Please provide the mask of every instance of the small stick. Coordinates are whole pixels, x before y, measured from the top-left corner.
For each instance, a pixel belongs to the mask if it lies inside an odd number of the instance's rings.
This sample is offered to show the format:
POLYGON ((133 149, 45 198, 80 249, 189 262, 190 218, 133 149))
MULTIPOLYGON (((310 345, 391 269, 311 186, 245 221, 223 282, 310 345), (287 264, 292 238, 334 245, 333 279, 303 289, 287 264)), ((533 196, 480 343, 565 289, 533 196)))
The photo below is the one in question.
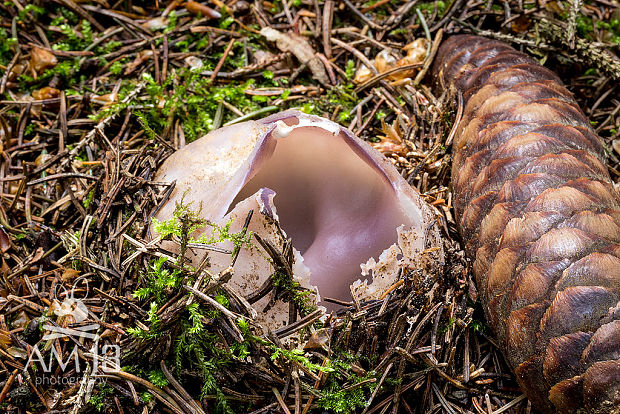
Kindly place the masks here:
POLYGON ((185 414, 183 411, 173 399, 159 388, 150 382, 127 372, 119 370, 107 370, 104 366, 104 371, 106 375, 118 377, 132 382, 137 383, 147 388, 152 394, 172 411, 177 414, 185 414))
POLYGON ((221 58, 217 64, 213 72, 210 77, 210 81, 213 82, 217 76, 218 71, 219 72, 233 47, 235 40, 234 38, 229 41, 229 42, 221 58))
POLYGON ((333 19, 333 14, 334 0, 326 0, 323 11, 322 28, 323 41, 324 53, 328 59, 332 57, 332 52, 330 40, 332 23, 333 19))
POLYGON ((276 106, 271 105, 273 106, 268 106, 249 113, 225 123, 223 126, 227 126, 242 122, 262 114, 274 111, 280 108, 276 106))
POLYGON ((348 0, 344 0, 345 3, 350 10, 366 24, 374 29, 378 29, 378 30, 382 29, 382 27, 366 17, 363 13, 362 13, 348 0))
POLYGON ((190 286, 186 285, 182 287, 189 292, 192 293, 215 308, 226 316, 233 321, 232 326, 235 331, 241 339, 240 342, 244 341, 243 340, 243 336, 241 332, 237 327, 237 326, 234 322, 240 318, 222 305, 214 299, 200 291, 190 286))
POLYGON ((343 48, 348 51, 354 55, 369 69, 376 75, 380 74, 379 73, 372 62, 363 54, 358 50, 352 47, 346 43, 338 39, 331 38, 331 42, 343 48))
POLYGON ((167 72, 169 55, 168 36, 164 35, 163 40, 163 53, 161 73, 162 82, 165 82, 167 76, 167 72))
POLYGON ((72 0, 60 0, 58 1, 68 8, 72 10, 95 26, 100 32, 103 32, 107 29, 104 27, 95 19, 88 13, 79 5, 72 0))
POLYGON ((0 404, 5 399, 19 371, 16 368, 11 374, 0 393, 0 404))
POLYGON ((374 76, 370 79, 356 87, 357 88, 353 91, 357 93, 377 83, 383 79, 395 73, 406 71, 418 68, 423 65, 420 63, 415 63, 413 64, 408 64, 393 68, 387 71, 381 73, 374 76))
POLYGON ((277 400, 285 414, 291 414, 285 402, 279 392, 275 387, 272 387, 272 390, 275 395, 277 400))
POLYGON ((422 80, 430 67, 433 61, 439 47, 441 43, 443 35, 443 29, 439 29, 436 35, 429 52, 428 52, 422 68, 415 78, 414 83, 415 86, 419 85, 422 80))
MULTIPOLYGON (((250 210, 247 215, 241 232, 242 237, 246 236, 249 224, 253 215, 253 210, 250 210)), ((233 267, 234 266, 241 250, 241 247, 237 247, 234 252, 232 258, 231 267, 233 267)))
POLYGON ((200 414, 205 414, 203 410, 195 401, 183 387, 170 372, 167 367, 164 360, 160 360, 160 366, 163 372, 167 379, 176 391, 184 398, 186 402, 190 404, 195 411, 200 414))
POLYGON ((4 94, 7 81, 10 74, 13 68, 17 62, 21 55, 22 54, 18 51, 10 62, 5 71, 0 82, 0 95, 4 94))

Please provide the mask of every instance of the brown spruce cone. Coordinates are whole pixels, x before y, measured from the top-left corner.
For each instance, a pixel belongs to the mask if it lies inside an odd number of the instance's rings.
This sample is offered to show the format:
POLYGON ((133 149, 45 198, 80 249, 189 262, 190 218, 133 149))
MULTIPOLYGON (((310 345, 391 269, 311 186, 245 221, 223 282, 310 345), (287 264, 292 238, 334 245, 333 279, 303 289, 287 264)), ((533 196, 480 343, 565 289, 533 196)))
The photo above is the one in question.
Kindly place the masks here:
POLYGON ((473 269, 486 315, 522 388, 535 407, 544 412, 562 412, 620 413, 620 197, 614 189, 605 164, 603 147, 572 95, 554 73, 538 64, 535 60, 503 43, 471 35, 457 35, 444 42, 437 55, 434 72, 441 86, 455 88, 463 94, 464 112, 455 136, 452 178, 457 219, 468 256, 474 261, 473 269))

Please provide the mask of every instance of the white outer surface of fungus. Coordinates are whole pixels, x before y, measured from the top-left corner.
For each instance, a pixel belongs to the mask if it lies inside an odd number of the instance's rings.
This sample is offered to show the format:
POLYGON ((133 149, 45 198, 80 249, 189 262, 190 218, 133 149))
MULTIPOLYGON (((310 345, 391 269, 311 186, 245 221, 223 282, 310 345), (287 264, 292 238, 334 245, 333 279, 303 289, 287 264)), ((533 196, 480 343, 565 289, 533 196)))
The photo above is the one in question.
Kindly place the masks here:
MULTIPOLYGON (((249 121, 219 129, 175 152, 160 168, 155 179, 159 181, 176 181, 175 189, 155 217, 159 220, 169 219, 182 196, 196 208, 201 205, 201 217, 221 225, 234 218, 230 232, 240 231, 249 209, 255 211, 248 229, 282 249, 284 242, 275 222, 293 242, 294 256, 293 272, 297 281, 313 293, 309 297, 311 304, 318 304, 322 295, 350 301, 350 288, 360 301, 379 299, 406 268, 418 266, 420 253, 426 248, 441 246, 433 211, 399 174, 390 161, 372 147, 332 121, 294 111, 287 111, 256 121, 249 121), (369 278, 361 282, 360 275, 369 278)), ((256 242, 257 248, 241 252, 234 269, 234 276, 228 284, 242 296, 254 293, 275 271, 256 242)), ((262 312, 269 299, 269 295, 252 305, 258 312, 257 322, 274 329, 287 323, 289 305, 279 300, 266 312, 262 312)), ((231 265, 229 255, 209 252, 211 271, 215 273, 231 265)), ((196 265, 205 253, 196 251, 190 258, 196 265)), ((231 248, 231 243, 222 243, 223 247, 231 248)))

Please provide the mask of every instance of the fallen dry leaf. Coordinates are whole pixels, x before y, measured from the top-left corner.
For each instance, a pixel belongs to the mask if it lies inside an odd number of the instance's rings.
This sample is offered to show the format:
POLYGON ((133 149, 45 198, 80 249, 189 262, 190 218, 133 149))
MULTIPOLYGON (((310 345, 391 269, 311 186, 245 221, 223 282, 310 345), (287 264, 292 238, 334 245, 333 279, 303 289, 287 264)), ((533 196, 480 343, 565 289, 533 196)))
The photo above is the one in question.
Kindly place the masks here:
POLYGON ((373 77, 373 72, 367 67, 368 66, 361 64, 357 70, 354 78, 354 82, 358 84, 364 83, 373 77))
POLYGON ((270 64, 265 68, 273 71, 281 69, 285 69, 287 66, 284 59, 278 58, 278 55, 272 53, 268 51, 258 49, 252 53, 253 63, 260 66, 270 64))
POLYGON ((11 269, 10 268, 7 264, 3 256, 2 260, 2 264, 0 267, 0 272, 4 278, 5 277, 6 277, 9 273, 11 269))
POLYGON ((166 28, 168 24, 168 19, 164 17, 159 16, 149 20, 141 24, 142 27, 153 32, 159 30, 166 28))
POLYGON ((395 67, 398 60, 389 49, 382 49, 376 56, 374 60, 374 65, 378 72, 381 73, 385 72, 395 67))
POLYGON ((7 353, 14 358, 17 358, 26 360, 28 357, 28 353, 25 349, 19 348, 15 346, 12 346, 6 349, 7 353))
POLYGON ((129 64, 125 70, 124 75, 128 75, 132 73, 137 69, 145 62, 149 60, 154 53, 150 50, 143 50, 138 53, 133 61, 129 64))
POLYGON ((107 94, 98 96, 93 96, 91 99, 92 102, 98 104, 106 106, 117 102, 118 98, 118 94, 116 93, 109 93, 111 94, 107 94))
MULTIPOLYGON (((30 109, 30 113, 32 117, 36 118, 40 118, 42 111, 43 104, 32 104, 30 109)), ((11 94, 12 98, 16 100, 29 101, 34 101, 35 99, 33 96, 28 93, 16 93, 15 95, 11 94)))
POLYGON ((189 56, 184 59, 184 62, 189 66, 191 70, 196 70, 202 68, 204 65, 203 61, 199 58, 195 56, 189 56))
POLYGON ((17 80, 19 76, 25 72, 28 66, 28 64, 24 61, 23 63, 19 63, 15 64, 10 73, 8 76, 7 80, 10 82, 17 80))
POLYGON ((402 50, 407 54, 403 59, 407 64, 423 63, 426 57, 428 48, 428 40, 425 38, 419 38, 404 46, 402 50))
POLYGON ((516 33, 523 33, 527 32, 532 22, 531 18, 529 16, 523 15, 511 22, 511 30, 516 33))
POLYGON ((306 64, 311 71, 315 79, 324 85, 329 85, 328 77, 322 61, 316 55, 314 50, 305 38, 292 34, 283 33, 269 27, 265 27, 260 32, 267 40, 275 42, 277 46, 281 51, 291 53, 301 62, 306 64))
POLYGON ((62 273, 61 277, 64 283, 65 282, 70 282, 72 281, 79 276, 80 272, 77 270, 70 268, 62 268, 62 273))
POLYGON ((58 61, 56 57, 48 50, 37 46, 33 46, 31 53, 30 64, 30 69, 35 79, 46 69, 51 68, 57 65, 58 61))
POLYGON ((32 263, 36 263, 37 262, 41 259, 45 252, 43 248, 41 247, 39 247, 35 252, 32 261, 32 263))
POLYGON ((34 164, 37 167, 39 167, 49 160, 51 157, 51 155, 49 153, 45 152, 46 153, 42 153, 35 159, 34 164))
MULTIPOLYGON (((428 41, 424 38, 419 38, 401 48, 407 54, 402 58, 397 51, 390 49, 385 49, 381 51, 375 56, 373 64, 379 74, 398 68, 409 65, 422 65, 426 57, 428 48, 428 41)), ((412 77, 416 72, 418 68, 409 68, 390 74, 387 78, 394 82, 405 80, 412 77)), ((356 72, 354 82, 360 84, 365 82, 372 78, 374 74, 370 69, 363 65, 361 65, 356 72)))
POLYGON ((0 251, 3 253, 7 252, 11 247, 10 240, 8 235, 2 227, 0 227, 0 251))
POLYGON ((47 86, 38 90, 32 91, 32 95, 36 100, 40 100, 56 98, 60 95, 60 90, 57 89, 52 87, 47 86))
POLYGON ((12 341, 9 332, 4 330, 0 330, 0 348, 6 350, 12 343, 12 341))
POLYGON ((409 151, 407 144, 402 139, 398 121, 395 121, 393 125, 382 122, 382 131, 385 135, 378 137, 381 141, 370 144, 376 149, 386 155, 397 154, 395 155, 405 156, 409 151))
POLYGON ((330 334, 327 328, 319 329, 312 333, 310 337, 306 343, 303 348, 307 350, 310 349, 320 349, 327 345, 330 338, 330 334))
POLYGON ((552 12, 559 15, 563 14, 565 9, 564 5, 560 2, 556 1, 550 1, 548 2, 543 2, 544 8, 548 11, 552 12))
POLYGON ((23 309, 16 314, 16 315, 14 319, 12 320, 11 325, 13 329, 24 328, 25 328, 30 320, 30 319, 23 309))

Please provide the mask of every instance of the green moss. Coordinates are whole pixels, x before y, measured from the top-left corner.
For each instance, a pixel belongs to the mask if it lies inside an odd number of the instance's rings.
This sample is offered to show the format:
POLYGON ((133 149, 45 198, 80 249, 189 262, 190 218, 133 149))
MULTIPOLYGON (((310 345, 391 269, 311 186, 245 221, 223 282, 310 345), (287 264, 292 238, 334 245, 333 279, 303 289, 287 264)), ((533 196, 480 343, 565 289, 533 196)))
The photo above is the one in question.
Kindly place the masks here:
POLYGON ((62 16, 65 20, 68 23, 72 25, 77 25, 79 21, 79 19, 78 15, 71 10, 67 8, 58 5, 57 10, 62 16))
POLYGON ((444 1, 440 0, 435 2, 426 2, 422 3, 417 6, 418 9, 423 12, 427 15, 431 15, 436 7, 438 16, 443 16, 448 7, 451 3, 451 1, 444 1))
POLYGON ((0 63, 4 66, 8 65, 14 55, 13 51, 12 46, 17 43, 17 39, 10 37, 8 33, 4 28, 0 28, 0 63))
MULTIPOLYGON (((216 412, 229 413, 234 412, 217 382, 217 375, 221 368, 237 360, 244 360, 249 354, 249 348, 253 340, 248 324, 241 320, 238 323, 246 338, 243 342, 231 345, 227 348, 221 346, 220 337, 212 332, 208 325, 208 321, 220 317, 220 312, 206 307, 199 301, 193 301, 186 310, 179 322, 178 334, 175 339, 173 349, 174 361, 178 373, 182 369, 197 370, 201 373, 203 380, 201 396, 216 396, 216 412)), ((148 301, 149 307, 146 319, 142 322, 150 328, 146 330, 137 327, 127 329, 132 335, 145 340, 151 340, 163 334, 157 312, 184 284, 193 282, 191 269, 180 260, 173 269, 167 266, 166 257, 154 260, 142 281, 143 286, 134 292, 134 297, 140 301, 148 301)), ((182 248, 190 242, 210 244, 227 240, 232 242, 236 249, 253 247, 250 242, 251 234, 230 233, 231 221, 223 226, 216 226, 200 218, 200 211, 193 210, 190 205, 181 201, 176 207, 172 219, 165 221, 154 220, 154 228, 162 238, 177 237, 180 241, 182 248), (198 239, 191 238, 191 233, 208 225, 213 231, 211 236, 204 236, 198 239)), ((160 387, 168 382, 157 369, 148 373, 149 380, 160 387)), ((215 295, 215 300, 227 309, 231 304, 222 290, 215 295)))
POLYGON ((178 18, 176 12, 176 10, 172 10, 169 14, 168 17, 168 21, 167 26, 164 30, 164 33, 168 33, 174 30, 177 26, 178 22, 178 18))
MULTIPOLYGON (((244 340, 223 346, 220 336, 215 333, 211 326, 212 321, 220 317, 220 313, 196 300, 186 307, 185 311, 176 326, 173 342, 173 358, 176 371, 198 371, 202 378, 201 397, 215 398, 215 413, 233 413, 238 407, 229 402, 218 381, 219 374, 223 368, 245 360, 256 346, 263 346, 271 352, 271 359, 275 361, 282 359, 300 364, 313 372, 333 372, 334 368, 313 363, 301 349, 286 350, 253 334, 247 321, 241 317, 236 322, 243 336, 244 340)), ((193 283, 191 269, 184 262, 178 261, 173 269, 169 267, 165 257, 153 261, 148 271, 141 282, 142 286, 133 293, 137 300, 148 303, 149 309, 143 323, 150 329, 130 328, 129 332, 140 339, 151 340, 164 334, 157 312, 184 284, 193 283)), ((215 226, 200 218, 200 212, 193 209, 182 201, 176 205, 172 220, 163 221, 154 220, 154 229, 164 238, 174 237, 180 239, 181 249, 189 242, 204 243, 210 244, 223 241, 231 241, 236 249, 245 248, 255 248, 250 242, 252 234, 232 233, 230 229, 231 221, 222 226, 215 226), (192 232, 207 226, 213 230, 210 236, 203 236, 197 239, 191 237, 192 232)), ((276 272, 273 276, 275 285, 290 292, 290 300, 294 300, 303 315, 309 310, 306 297, 307 292, 303 291, 297 283, 276 272)), ((148 374, 149 381, 160 386, 167 381, 158 370, 139 372, 142 377, 148 374)), ((225 291, 215 291, 214 298, 218 303, 227 308, 231 305, 225 291)))
POLYGON ((345 70, 345 73, 348 80, 353 80, 353 79, 355 75, 355 62, 352 60, 348 60, 347 63, 345 70))
POLYGON ((36 79, 27 74, 20 75, 18 79, 20 89, 27 91, 32 91, 48 85, 50 80, 55 76, 58 76, 62 81, 66 87, 73 87, 77 85, 82 85, 85 81, 85 76, 76 74, 79 70, 79 59, 68 59, 59 62, 55 67, 46 70, 36 79))
MULTIPOLYGON (((244 113, 253 112, 268 104, 269 100, 263 97, 254 99, 243 92, 247 89, 253 87, 255 80, 249 80, 243 83, 231 83, 230 85, 216 86, 206 77, 195 71, 183 68, 168 78, 166 82, 161 84, 155 81, 151 74, 145 73, 142 78, 146 84, 145 89, 149 96, 136 99, 128 103, 119 103, 111 106, 97 114, 96 121, 114 114, 119 113, 129 106, 138 105, 144 109, 135 112, 146 133, 153 139, 170 125, 172 118, 180 119, 187 140, 190 142, 210 132, 214 127, 214 117, 220 102, 225 101, 234 106, 244 113)), ((225 111, 222 124, 234 119, 238 116, 229 111, 225 111)), ((123 93, 119 93, 119 100, 123 100, 123 93)))
POLYGON ((597 21, 596 26, 599 29, 608 31, 611 35, 611 40, 610 38, 611 43, 617 44, 620 43, 620 21, 617 19, 613 19, 608 22, 602 21, 597 21))
POLYGON ((121 73, 123 70, 123 62, 120 60, 116 60, 109 68, 109 70, 112 74, 117 75, 121 74, 121 73))
POLYGON ((97 411, 102 412, 104 411, 106 404, 105 405, 106 400, 109 400, 109 397, 115 395, 115 390, 111 386, 104 382, 97 385, 97 390, 93 394, 87 402, 94 407, 97 411))
POLYGON ((23 9, 18 12, 18 20, 22 21, 26 21, 30 18, 34 20, 45 13, 45 8, 41 7, 34 4, 27 4, 23 9))
POLYGON ((94 198, 95 193, 95 189, 92 189, 82 201, 84 208, 88 208, 92 202, 94 198))
POLYGON ((576 19, 576 28, 579 35, 584 38, 587 38, 592 31, 594 30, 594 26, 591 18, 587 16, 579 14, 576 19))
POLYGON ((143 391, 145 392, 140 393, 140 397, 144 402, 149 403, 154 397, 152 394, 147 391, 143 391))
MULTIPOLYGON (((162 305, 170 299, 170 295, 179 290, 184 283, 191 283, 193 279, 191 268, 187 268, 182 260, 172 269, 167 266, 167 257, 160 257, 151 262, 149 270, 142 277, 142 287, 134 291, 133 296, 140 301, 148 301, 150 306, 145 324, 149 326, 148 330, 137 327, 129 328, 129 332, 136 337, 144 339, 153 339, 160 335, 160 322, 157 316, 157 312, 162 305)), ((200 211, 193 210, 181 200, 176 206, 173 216, 170 220, 164 221, 153 220, 154 229, 162 239, 179 238, 182 252, 190 242, 211 244, 223 241, 232 241, 236 250, 243 247, 252 248, 250 241, 251 234, 231 233, 230 228, 232 221, 223 226, 217 226, 208 222, 200 217, 200 211), (213 231, 211 235, 195 239, 190 235, 195 231, 206 226, 212 227, 213 231)), ((202 328, 202 320, 205 316, 197 304, 190 304, 187 309, 189 315, 187 328, 190 333, 198 333, 202 328)), ((228 307, 228 299, 219 294, 215 299, 224 306, 228 307)), ((218 314, 212 314, 213 318, 218 314)))
POLYGON ((113 40, 108 42, 101 46, 98 46, 97 52, 100 54, 107 54, 112 52, 116 49, 122 45, 122 42, 113 40))
POLYGON ((169 382, 164 374, 161 370, 162 369, 152 369, 148 374, 148 380, 155 385, 159 387, 164 387, 170 384, 169 383, 169 382))
POLYGON ((343 387, 343 383, 339 381, 330 380, 328 384, 321 392, 321 397, 317 400, 317 405, 321 408, 337 414, 353 413, 358 409, 365 408, 367 404, 368 399, 376 386, 376 382, 368 382, 356 387, 356 385, 370 378, 374 378, 370 374, 365 377, 360 377, 355 375, 351 375, 346 382, 347 385, 343 387))
POLYGON ((62 33, 66 37, 64 41, 53 44, 51 49, 67 51, 72 50, 82 50, 92 43, 93 39, 92 27, 87 20, 82 20, 80 24, 80 35, 78 35, 74 27, 66 23, 63 23, 58 26, 62 33))
POLYGON ((282 273, 276 271, 272 276, 274 286, 283 289, 287 292, 287 299, 293 302, 296 306, 299 313, 304 316, 317 309, 309 304, 309 296, 311 292, 302 288, 298 282, 282 273))
POLYGON ((409 29, 405 28, 398 28, 393 30, 388 34, 391 36, 407 36, 409 32, 409 29))
POLYGON ((219 24, 219 28, 224 29, 228 29, 234 22, 234 18, 229 16, 225 16, 220 20, 219 24))
POLYGON ((203 382, 201 386, 201 398, 214 395, 216 399, 215 413, 234 413, 231 406, 218 383, 217 376, 221 369, 232 362, 235 357, 230 348, 226 349, 219 345, 219 337, 203 326, 195 330, 191 330, 191 322, 184 319, 181 323, 181 333, 176 339, 173 350, 176 370, 180 372, 184 370, 197 370, 201 375, 203 382))
POLYGON ((167 262, 167 257, 160 257, 152 262, 149 270, 146 274, 143 280, 144 287, 134 291, 133 296, 138 300, 151 300, 156 306, 162 304, 166 301, 165 288, 171 288, 175 289, 179 288, 181 281, 181 273, 179 269, 170 270, 163 265, 167 262))
POLYGON ((597 21, 597 25, 596 23, 597 28, 616 32, 617 34, 620 30, 620 23, 618 19, 613 19, 608 22, 602 21, 597 21))
POLYGON ((268 344, 268 345, 272 351, 271 360, 275 361, 281 358, 291 361, 296 362, 303 366, 312 372, 321 372, 330 373, 334 372, 334 368, 317 364, 310 361, 303 350, 297 348, 289 350, 278 347, 272 344, 268 344))

